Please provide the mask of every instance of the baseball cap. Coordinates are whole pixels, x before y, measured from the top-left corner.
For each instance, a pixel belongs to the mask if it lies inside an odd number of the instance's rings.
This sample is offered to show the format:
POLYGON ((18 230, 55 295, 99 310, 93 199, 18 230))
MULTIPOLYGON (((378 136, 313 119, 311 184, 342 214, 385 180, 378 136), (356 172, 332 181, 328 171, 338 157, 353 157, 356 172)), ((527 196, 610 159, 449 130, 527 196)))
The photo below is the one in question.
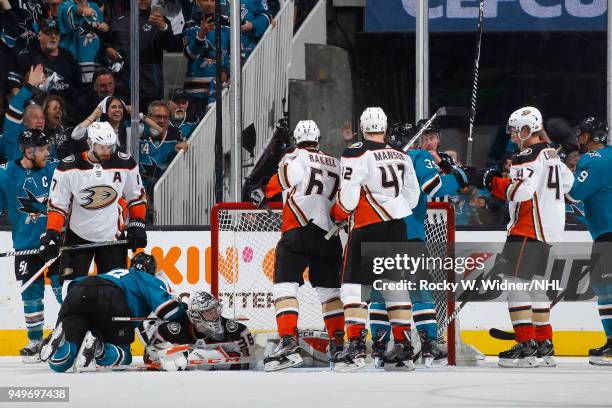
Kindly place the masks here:
POLYGON ((59 34, 59 27, 56 19, 51 17, 47 18, 44 18, 40 20, 39 25, 39 31, 41 31, 46 34, 55 33, 59 34))
POLYGON ((184 89, 178 88, 180 89, 176 89, 173 91, 171 99, 174 101, 181 99, 188 100, 188 95, 184 89))

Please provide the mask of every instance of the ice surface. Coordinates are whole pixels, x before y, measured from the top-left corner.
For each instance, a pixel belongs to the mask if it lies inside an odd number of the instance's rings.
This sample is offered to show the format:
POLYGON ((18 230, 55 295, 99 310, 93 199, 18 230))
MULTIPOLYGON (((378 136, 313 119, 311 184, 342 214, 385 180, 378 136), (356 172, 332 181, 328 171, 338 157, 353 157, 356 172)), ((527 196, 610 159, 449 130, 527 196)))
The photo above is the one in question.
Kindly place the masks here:
POLYGON ((372 368, 364 372, 348 374, 335 373, 320 369, 292 369, 275 373, 256 371, 211 372, 199 371, 169 373, 163 372, 136 372, 54 373, 45 364, 23 365, 17 357, 0 357, 0 386, 70 386, 70 403, 18 403, 10 404, 0 403, 0 407, 10 406, 63 407, 147 407, 181 408, 186 407, 247 407, 260 408, 274 406, 293 408, 349 407, 353 408, 420 407, 612 407, 612 368, 590 366, 585 358, 558 358, 558 368, 516 369, 503 369, 496 367, 496 358, 489 358, 479 367, 445 367, 429 369, 418 369, 414 372, 381 372, 372 368))

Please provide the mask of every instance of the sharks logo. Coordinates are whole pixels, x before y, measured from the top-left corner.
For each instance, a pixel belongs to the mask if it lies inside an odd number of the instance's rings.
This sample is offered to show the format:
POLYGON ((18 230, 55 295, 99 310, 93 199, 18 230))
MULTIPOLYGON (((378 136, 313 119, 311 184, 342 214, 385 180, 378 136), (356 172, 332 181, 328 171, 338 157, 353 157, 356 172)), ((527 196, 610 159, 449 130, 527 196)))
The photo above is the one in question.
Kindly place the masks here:
POLYGON ((39 217, 46 216, 47 212, 48 194, 46 193, 39 195, 35 193, 39 189, 37 184, 31 176, 25 179, 22 189, 23 193, 16 197, 20 204, 19 211, 28 215, 25 220, 25 224, 36 223, 39 217))
POLYGON ((42 86, 42 90, 46 92, 55 91, 62 91, 68 89, 70 85, 66 81, 63 76, 62 76, 56 72, 46 68, 44 70, 46 79, 42 86))
POLYGON ((98 185, 83 189, 79 193, 81 194, 80 199, 80 206, 89 210, 96 210, 104 208, 114 204, 119 194, 110 186, 106 185, 98 185))

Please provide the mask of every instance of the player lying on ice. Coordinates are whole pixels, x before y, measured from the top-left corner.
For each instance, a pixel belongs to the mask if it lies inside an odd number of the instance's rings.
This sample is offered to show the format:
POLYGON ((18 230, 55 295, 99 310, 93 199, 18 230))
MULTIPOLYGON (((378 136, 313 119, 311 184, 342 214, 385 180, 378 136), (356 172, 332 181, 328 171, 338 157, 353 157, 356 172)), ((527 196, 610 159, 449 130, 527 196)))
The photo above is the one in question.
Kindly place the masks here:
POLYGON ((176 321, 147 321, 139 326, 139 332, 145 345, 145 352, 144 361, 165 371, 172 371, 183 370, 189 367, 238 370, 253 368, 256 364, 254 355, 255 345, 253 337, 246 326, 233 320, 221 316, 222 307, 219 301, 210 294, 204 291, 196 291, 189 298, 187 306, 187 314, 176 321))
POLYGON ((185 306, 171 294, 164 281, 156 277, 157 265, 154 257, 144 253, 137 253, 133 258, 129 269, 115 269, 107 273, 94 276, 78 277, 71 282, 59 313, 57 325, 51 335, 46 338, 40 352, 41 361, 48 361, 51 368, 58 372, 64 372, 73 367, 77 372, 86 367, 105 366, 122 366, 131 364, 132 358, 129 345, 134 341, 134 323, 130 321, 115 321, 112 317, 145 317, 175 321, 185 315, 185 306))

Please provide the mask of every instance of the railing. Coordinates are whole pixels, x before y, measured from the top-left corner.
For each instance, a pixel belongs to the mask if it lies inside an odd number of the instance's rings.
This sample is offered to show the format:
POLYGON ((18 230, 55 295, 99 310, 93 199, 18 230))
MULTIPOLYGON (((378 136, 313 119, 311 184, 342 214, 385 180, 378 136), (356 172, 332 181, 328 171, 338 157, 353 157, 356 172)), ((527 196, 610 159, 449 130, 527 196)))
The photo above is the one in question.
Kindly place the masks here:
MULTIPOLYGON (((211 209, 215 203, 214 187, 215 183, 214 171, 215 155, 214 145, 216 122, 216 110, 214 105, 206 114, 188 141, 189 149, 186 154, 181 150, 154 188, 155 225, 201 225, 209 223, 211 209)), ((288 74, 293 28, 294 6, 293 1, 287 1, 276 16, 274 25, 270 26, 249 58, 242 68, 242 113, 243 129, 254 123, 257 137, 255 152, 261 152, 272 135, 276 120, 282 116, 282 99, 287 95, 288 74)), ((230 119, 230 102, 229 93, 225 90, 222 97, 223 111, 223 153, 230 153, 232 142, 230 119)), ((224 183, 224 197, 229 197, 229 178, 224 183)), ((226 161, 224 174, 228 174, 230 166, 226 161)), ((243 169, 242 179, 246 172, 243 169)))

